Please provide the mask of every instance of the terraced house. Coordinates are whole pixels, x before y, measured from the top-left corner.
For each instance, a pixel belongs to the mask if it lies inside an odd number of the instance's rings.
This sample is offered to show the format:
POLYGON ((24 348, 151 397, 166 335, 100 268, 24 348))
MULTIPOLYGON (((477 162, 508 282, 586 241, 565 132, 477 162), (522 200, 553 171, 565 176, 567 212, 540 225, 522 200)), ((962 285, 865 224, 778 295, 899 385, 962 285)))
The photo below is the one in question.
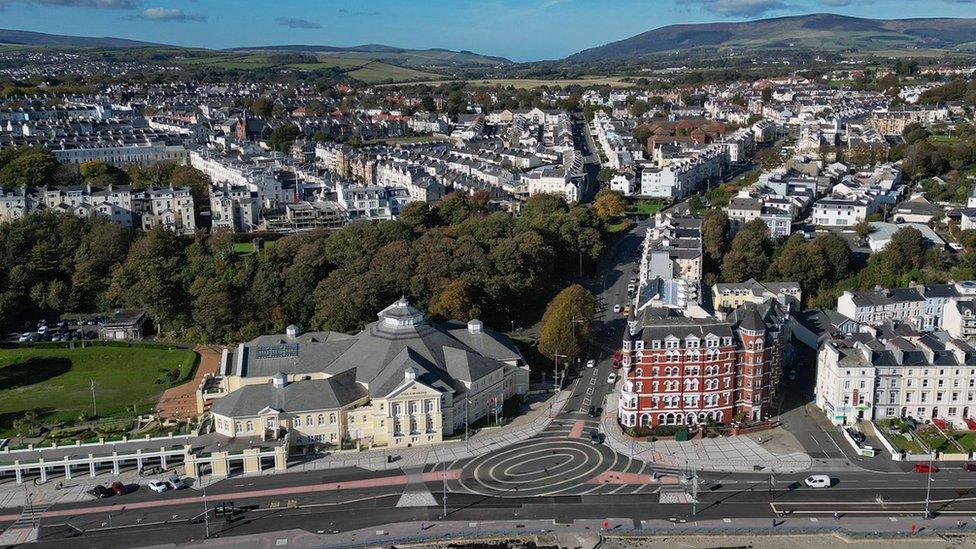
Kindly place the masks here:
POLYGON ((379 319, 354 336, 332 332, 301 333, 292 325, 284 335, 264 335, 224 353, 218 377, 207 381, 198 392, 198 404, 202 409, 209 400, 216 433, 228 437, 261 440, 288 440, 289 446, 338 445, 343 441, 359 441, 365 444, 399 447, 437 443, 487 416, 500 415, 504 401, 528 393, 529 370, 516 346, 505 336, 485 329, 480 321, 433 323, 403 298, 377 314, 379 319))

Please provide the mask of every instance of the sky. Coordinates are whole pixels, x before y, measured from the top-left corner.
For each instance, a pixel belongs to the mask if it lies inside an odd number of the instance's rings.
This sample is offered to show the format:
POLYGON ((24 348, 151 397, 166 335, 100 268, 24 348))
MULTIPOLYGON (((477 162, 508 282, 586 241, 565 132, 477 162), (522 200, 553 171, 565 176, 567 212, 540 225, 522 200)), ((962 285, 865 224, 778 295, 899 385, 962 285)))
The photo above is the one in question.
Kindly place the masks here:
POLYGON ((684 23, 735 21, 796 14, 826 12, 873 18, 946 17, 976 17, 976 0, 358 0, 0 0, 0 28, 86 36, 111 36, 186 46, 221 48, 264 45, 305 44, 347 46, 375 43, 408 48, 443 48, 503 56, 516 61, 554 59, 666 25, 684 23))

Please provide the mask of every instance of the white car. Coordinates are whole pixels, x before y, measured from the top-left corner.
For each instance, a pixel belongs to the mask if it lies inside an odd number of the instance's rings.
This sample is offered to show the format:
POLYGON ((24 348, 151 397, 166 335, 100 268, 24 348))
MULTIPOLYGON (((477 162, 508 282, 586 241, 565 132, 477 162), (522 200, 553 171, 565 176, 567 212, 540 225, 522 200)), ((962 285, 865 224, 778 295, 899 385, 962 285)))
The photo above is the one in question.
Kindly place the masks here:
POLYGON ((804 479, 804 484, 809 487, 814 488, 829 488, 831 485, 831 480, 829 476, 825 475, 811 475, 804 479))
POLYGON ((620 304, 615 304, 613 308, 614 313, 620 313, 622 309, 622 308, 620 304))
POLYGON ((154 492, 158 493, 162 493, 167 491, 173 488, 171 484, 167 481, 163 480, 152 480, 147 484, 148 488, 154 492))
POLYGON ((19 342, 25 342, 29 341, 34 338, 33 337, 33 333, 31 332, 26 332, 22 334, 21 334, 18 339, 19 342))
POLYGON ((595 367, 595 360, 591 359, 589 360, 588 360, 586 364, 586 368, 591 368, 595 367))
POLYGON ((612 384, 616 382, 617 377, 616 373, 612 372, 608 375, 607 382, 608 384, 612 384))

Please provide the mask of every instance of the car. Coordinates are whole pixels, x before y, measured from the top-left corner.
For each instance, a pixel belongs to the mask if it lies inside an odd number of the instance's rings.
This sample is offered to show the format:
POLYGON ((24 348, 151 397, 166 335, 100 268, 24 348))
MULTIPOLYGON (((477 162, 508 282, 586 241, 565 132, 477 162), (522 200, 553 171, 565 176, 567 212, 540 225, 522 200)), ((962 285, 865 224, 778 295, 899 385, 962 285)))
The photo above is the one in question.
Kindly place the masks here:
POLYGON ((32 341, 35 335, 31 332, 25 332, 18 337, 18 341, 21 342, 25 342, 32 341))
POLYGON ((607 384, 612 384, 616 382, 617 377, 616 373, 612 372, 608 375, 607 380, 607 384))
POLYGON ((976 472, 976 464, 972 463, 966 463, 962 465, 962 469, 963 471, 972 472, 976 472))
POLYGON ((809 487, 814 488, 829 488, 831 485, 831 480, 829 476, 825 475, 810 475, 803 480, 804 484, 809 487))
POLYGON ((596 406, 592 405, 589 408, 587 413, 588 417, 592 417, 590 418, 596 417, 597 413, 596 412, 596 406))
POLYGON ((632 285, 636 285, 637 281, 637 278, 632 278, 629 280, 629 284, 632 285))
POLYGON ((47 330, 47 328, 46 324, 41 324, 38 328, 38 333, 42 335, 46 334, 47 330))
POLYGON ((593 359, 589 359, 586 364, 586 368, 594 368, 596 364, 595 360, 593 359))
POLYGON ((623 315, 625 316, 629 316, 631 312, 631 307, 630 305, 626 305, 623 311, 623 315))
POLYGON ((152 491, 158 493, 162 493, 170 490, 174 488, 165 480, 152 480, 147 483, 147 487, 152 491))
POLYGON ((110 488, 113 493, 118 496, 122 496, 128 493, 128 487, 124 483, 116 481, 111 484, 110 488))
POLYGON ((114 492, 102 485, 96 485, 91 488, 86 492, 91 495, 97 499, 105 498, 111 496, 114 492))
POLYGON ((622 352, 620 351, 616 351, 613 355, 613 360, 612 360, 614 368, 619 367, 620 367, 622 360, 622 352))
POLYGON ((619 304, 615 304, 613 308, 614 313, 620 313, 622 309, 622 306, 619 304))
POLYGON ((602 444, 606 436, 596 430, 592 430, 590 433, 590 440, 591 444, 596 445, 602 444))
POLYGON ((913 466, 913 471, 917 473, 935 473, 939 472, 939 468, 937 466, 924 463, 918 463, 913 466))
POLYGON ((191 486, 188 478, 184 479, 179 476, 174 474, 167 479, 167 481, 171 486, 175 490, 179 490, 191 486))

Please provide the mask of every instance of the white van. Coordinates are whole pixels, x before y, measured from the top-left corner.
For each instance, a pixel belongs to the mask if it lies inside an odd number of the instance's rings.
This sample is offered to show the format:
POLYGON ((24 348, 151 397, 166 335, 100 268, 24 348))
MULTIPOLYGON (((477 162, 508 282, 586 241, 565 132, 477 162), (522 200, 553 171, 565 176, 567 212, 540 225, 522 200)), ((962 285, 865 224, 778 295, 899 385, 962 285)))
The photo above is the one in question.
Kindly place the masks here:
POLYGON ((804 484, 809 487, 814 488, 829 488, 831 485, 831 480, 829 476, 825 475, 812 475, 804 479, 804 484))

